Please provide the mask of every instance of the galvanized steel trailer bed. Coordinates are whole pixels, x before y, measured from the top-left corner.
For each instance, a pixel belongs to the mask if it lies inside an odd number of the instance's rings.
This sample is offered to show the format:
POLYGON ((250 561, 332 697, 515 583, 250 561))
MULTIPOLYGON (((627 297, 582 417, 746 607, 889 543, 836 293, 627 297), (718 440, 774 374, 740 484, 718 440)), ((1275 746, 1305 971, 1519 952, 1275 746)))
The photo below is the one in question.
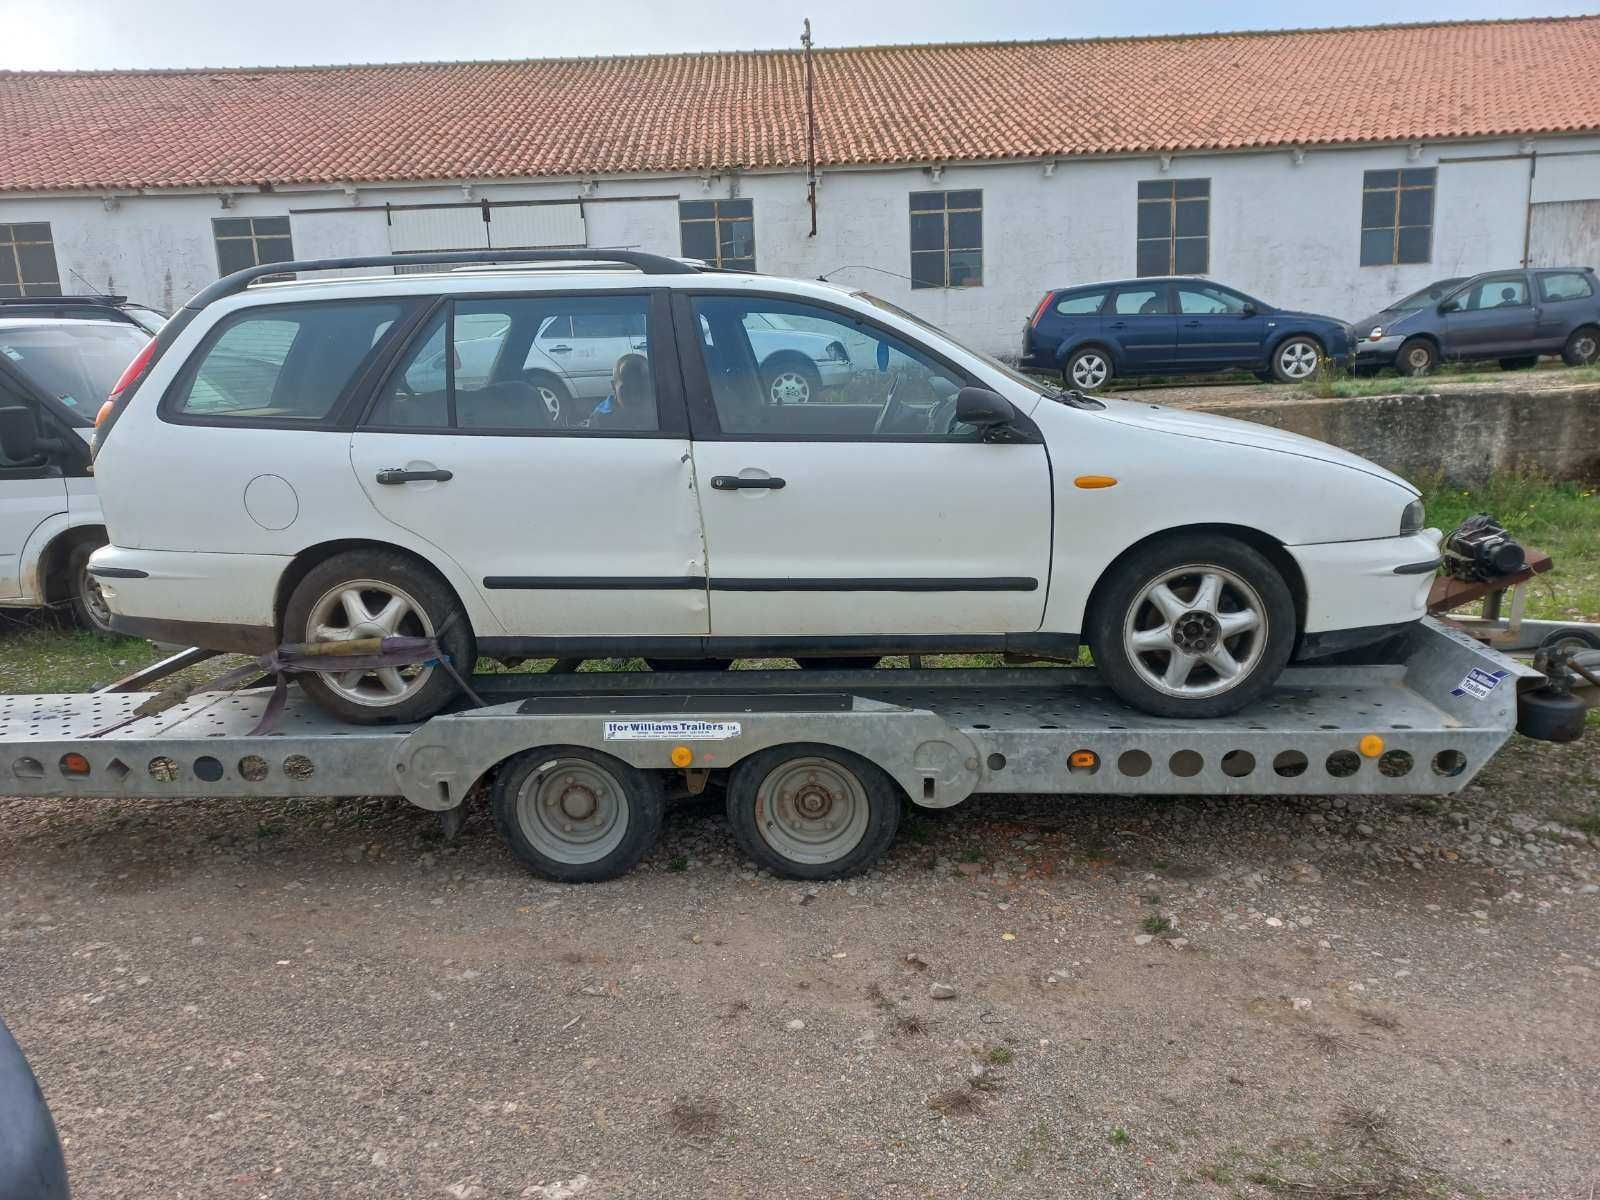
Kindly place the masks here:
POLYGON ((296 694, 272 733, 250 737, 269 692, 202 693, 164 712, 91 737, 131 714, 149 694, 0 695, 0 795, 112 797, 401 795, 421 808, 447 813, 500 764, 520 752, 549 745, 587 747, 644 770, 722 769, 768 747, 806 742, 851 751, 886 771, 918 805, 943 808, 983 793, 1108 794, 1439 794, 1463 788, 1508 738, 1517 721, 1517 690, 1539 674, 1430 619, 1416 626, 1401 666, 1293 667, 1264 700, 1231 717, 1190 723, 1146 716, 1121 704, 1085 669, 1015 668, 798 672, 533 674, 477 677, 486 706, 443 715, 416 726, 362 727, 339 723, 296 694))

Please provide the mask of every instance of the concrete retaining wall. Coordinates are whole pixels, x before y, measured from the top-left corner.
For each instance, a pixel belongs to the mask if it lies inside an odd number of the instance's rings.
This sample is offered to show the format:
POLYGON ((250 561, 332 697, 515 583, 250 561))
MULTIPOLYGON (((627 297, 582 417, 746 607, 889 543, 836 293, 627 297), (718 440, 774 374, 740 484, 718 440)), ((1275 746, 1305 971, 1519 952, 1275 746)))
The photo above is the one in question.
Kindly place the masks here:
POLYGON ((1439 394, 1317 399, 1311 398, 1195 404, 1191 407, 1296 432, 1354 452, 1411 479, 1441 477, 1445 482, 1469 487, 1498 472, 1532 472, 1556 479, 1600 482, 1600 385, 1518 392, 1505 390, 1462 390, 1439 394))

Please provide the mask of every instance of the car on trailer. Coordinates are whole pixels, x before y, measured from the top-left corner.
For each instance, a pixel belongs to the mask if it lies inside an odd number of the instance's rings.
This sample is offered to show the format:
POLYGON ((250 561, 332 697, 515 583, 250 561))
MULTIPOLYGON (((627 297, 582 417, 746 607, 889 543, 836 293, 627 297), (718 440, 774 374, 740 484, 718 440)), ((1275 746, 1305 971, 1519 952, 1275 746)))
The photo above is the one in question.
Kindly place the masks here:
MULTIPOLYGON (((304 280, 313 272, 405 263, 392 256, 270 265, 219 280, 182 309, 124 375, 99 418, 96 467, 112 539, 92 560, 119 629, 167 641, 261 654, 278 646, 399 636, 430 637, 466 672, 478 658, 633 656, 696 667, 751 656, 868 664, 897 653, 1005 653, 1071 662, 1087 642, 1103 677, 1127 705, 1152 714, 1191 718, 1226 715, 1262 696, 1287 664, 1384 644, 1421 618, 1440 543, 1411 484, 1354 454, 1260 425, 1059 391, 965 347, 891 303, 837 285, 714 271, 640 252, 473 251, 439 257, 495 270, 304 280), (578 421, 546 404, 528 353, 550 321, 605 318, 634 335, 587 366, 611 384, 592 416, 578 421), (773 324, 838 341, 851 373, 841 402, 778 403, 760 364, 773 324), (454 342, 468 332, 473 368, 454 342), (593 270, 596 257, 634 268, 593 270), (487 367, 479 341, 499 343, 487 367), (288 272, 299 282, 255 282, 288 272)), ((350 722, 420 721, 454 702, 459 684, 437 662, 313 673, 303 685, 324 708, 350 722)))

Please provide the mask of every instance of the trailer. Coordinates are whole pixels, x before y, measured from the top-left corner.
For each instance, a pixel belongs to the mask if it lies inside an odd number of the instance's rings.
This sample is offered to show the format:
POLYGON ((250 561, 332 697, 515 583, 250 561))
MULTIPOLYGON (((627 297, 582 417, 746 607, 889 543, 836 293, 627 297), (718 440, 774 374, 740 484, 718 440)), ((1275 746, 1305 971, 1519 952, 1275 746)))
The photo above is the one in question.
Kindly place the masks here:
POLYGON ((729 818, 742 847, 770 870, 797 878, 833 878, 863 870, 889 846, 905 804, 942 809, 981 794, 1040 793, 1075 799, 1108 794, 1449 794, 1467 785, 1511 736, 1523 698, 1544 691, 1545 675, 1439 620, 1428 617, 1411 629, 1397 665, 1293 666, 1265 698, 1231 717, 1192 722, 1150 717, 1118 702, 1089 668, 1036 666, 980 669, 768 670, 672 673, 562 671, 473 676, 474 703, 415 725, 352 726, 322 713, 294 689, 279 697, 270 729, 260 728, 275 691, 272 685, 201 691, 157 714, 140 716, 154 692, 0 696, 0 794, 30 797, 276 797, 396 795, 440 815, 453 833, 469 795, 487 791, 501 832, 515 853, 540 875, 574 882, 607 878, 627 870, 650 852, 670 785, 690 794, 725 785, 729 818))

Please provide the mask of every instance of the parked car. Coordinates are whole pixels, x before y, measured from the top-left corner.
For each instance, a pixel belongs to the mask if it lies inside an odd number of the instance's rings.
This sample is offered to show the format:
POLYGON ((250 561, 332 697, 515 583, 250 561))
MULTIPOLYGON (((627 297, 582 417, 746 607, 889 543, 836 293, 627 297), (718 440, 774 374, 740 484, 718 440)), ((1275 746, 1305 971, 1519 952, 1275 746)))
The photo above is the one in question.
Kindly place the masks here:
POLYGON ((0 303, 7 319, 22 319, 30 317, 59 320, 68 318, 123 321, 150 335, 154 335, 166 321, 166 317, 156 309, 129 301, 126 296, 109 294, 81 294, 75 295, 12 297, 0 297, 0 303))
POLYGON ((1532 365, 1541 354, 1560 353, 1568 365, 1584 365, 1600 360, 1600 291, 1593 267, 1563 267, 1487 272, 1464 279, 1441 281, 1350 327, 1357 366, 1394 366, 1406 374, 1424 374, 1443 360, 1498 359, 1502 367, 1513 369, 1532 365))
POLYGON ((1350 350, 1345 323, 1329 317, 1277 309, 1232 288, 1196 277, 1151 277, 1101 283, 1053 291, 1043 296, 1024 330, 1021 363, 1024 368, 1060 373, 1067 386, 1094 392, 1118 376, 1248 370, 1264 378, 1292 382, 1311 378, 1324 363, 1343 364, 1350 350))
POLYGON ((96 579, 87 572, 89 557, 106 539, 90 465, 89 436, 94 416, 126 362, 151 340, 135 320, 106 316, 106 306, 87 306, 78 310, 92 315, 46 315, 41 305, 0 299, 0 521, 0 607, 61 606, 83 629, 109 633, 110 617, 96 579))
MULTIPOLYGON (((395 634, 437 637, 454 663, 468 669, 478 657, 639 655, 687 663, 750 656, 850 657, 916 652, 1012 652, 1069 660, 1086 641, 1107 684, 1128 703, 1157 715, 1201 717, 1230 712, 1263 695, 1287 663, 1379 642, 1421 617, 1440 545, 1410 484, 1350 453, 1260 425, 1059 391, 971 350, 889 303, 836 285, 698 270, 656 255, 610 252, 640 270, 390 276, 247 286, 256 269, 220 281, 185 308, 128 371, 102 415, 96 465, 112 541, 92 559, 120 630, 182 643, 258 654, 277 645, 395 634), (552 413, 525 376, 528 348, 550 321, 601 317, 642 330, 643 348, 617 348, 615 418, 576 426, 552 413), (775 323, 850 345, 846 402, 778 404, 761 366, 760 331, 775 323), (412 368, 492 318, 503 344, 490 371, 418 391, 412 368)), ((357 722, 421 719, 453 701, 457 686, 439 666, 422 665, 307 675, 303 687, 330 712, 357 722)), ((307 275, 317 263, 273 266, 307 275)))

